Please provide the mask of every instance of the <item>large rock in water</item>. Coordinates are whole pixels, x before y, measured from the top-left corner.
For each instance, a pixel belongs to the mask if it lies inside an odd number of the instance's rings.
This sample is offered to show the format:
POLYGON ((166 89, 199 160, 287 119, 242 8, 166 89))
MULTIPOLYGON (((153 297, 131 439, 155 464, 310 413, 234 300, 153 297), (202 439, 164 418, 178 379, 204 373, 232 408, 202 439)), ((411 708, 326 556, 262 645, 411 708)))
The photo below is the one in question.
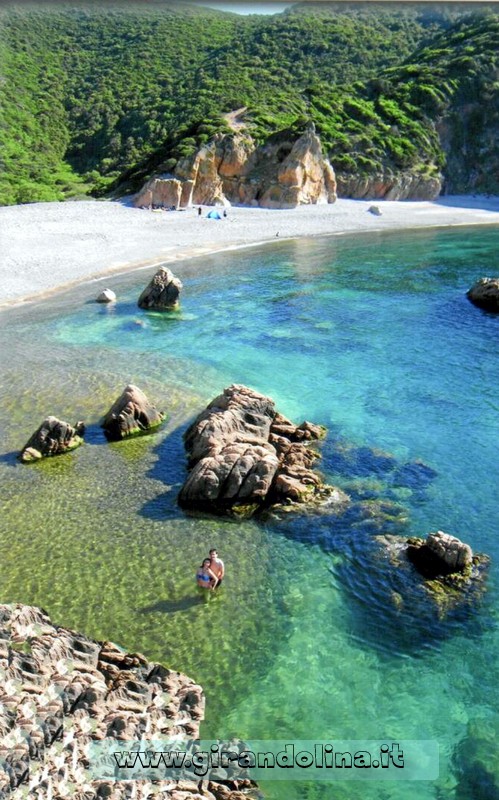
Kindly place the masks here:
POLYGON ((232 385, 212 401, 185 433, 184 439, 189 461, 190 473, 179 495, 179 503, 182 507, 238 516, 250 516, 258 510, 273 504, 314 501, 324 488, 320 477, 310 468, 319 455, 307 446, 310 441, 322 438, 325 434, 324 428, 305 421, 298 427, 278 413, 271 399, 242 385, 232 385))
POLYGON ((156 273, 148 285, 141 294, 138 301, 138 307, 149 310, 171 310, 177 308, 179 304, 179 297, 182 284, 180 280, 167 268, 161 267, 156 273))
POLYGON ((122 393, 112 406, 104 418, 101 424, 105 431, 107 438, 111 441, 117 441, 128 437, 147 433, 160 425, 165 415, 149 402, 148 397, 136 386, 131 384, 126 386, 122 393))
POLYGON ((68 423, 60 420, 53 416, 49 416, 42 423, 26 444, 18 457, 23 463, 27 463, 39 460, 43 458, 62 454, 74 449, 82 444, 85 427, 83 422, 79 422, 73 427, 68 423))
POLYGON ((95 762, 90 750, 93 743, 134 740, 195 739, 199 737, 199 727, 204 714, 205 700, 202 687, 185 675, 149 661, 140 653, 127 653, 111 642, 99 642, 71 630, 53 624, 47 614, 39 608, 22 605, 0 605, 0 665, 2 701, 0 705, 0 797, 72 799, 79 800, 125 800, 133 796, 137 800, 149 800, 152 796, 166 800, 183 800, 202 797, 207 800, 241 800, 243 794, 231 791, 231 784, 204 781, 202 791, 199 777, 193 776, 193 780, 150 780, 135 781, 94 779, 87 767, 95 762))
POLYGON ((491 278, 485 277, 478 280, 470 289, 467 293, 468 299, 474 304, 479 307, 492 312, 499 312, 499 278, 491 278))

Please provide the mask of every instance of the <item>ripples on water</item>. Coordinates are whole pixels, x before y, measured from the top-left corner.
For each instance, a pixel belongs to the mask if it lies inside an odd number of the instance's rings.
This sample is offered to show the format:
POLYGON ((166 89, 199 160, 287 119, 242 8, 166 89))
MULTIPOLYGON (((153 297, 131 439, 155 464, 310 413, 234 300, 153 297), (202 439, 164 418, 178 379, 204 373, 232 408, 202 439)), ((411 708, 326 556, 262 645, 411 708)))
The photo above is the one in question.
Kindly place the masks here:
MULTIPOLYGON (((497 732, 497 563, 498 319, 469 305, 463 293, 478 276, 496 273, 497 228, 294 241, 177 265, 185 286, 181 311, 168 316, 138 311, 135 300, 149 276, 145 271, 110 281, 121 299, 115 309, 91 303, 102 283, 86 286, 36 305, 2 313, 2 421, 0 556, 2 564, 2 600, 35 603, 47 609, 55 621, 119 643, 186 672, 205 686, 208 701, 204 735, 308 739, 437 738, 441 748, 441 776, 437 784, 334 784, 334 798, 490 798, 496 765, 486 759, 497 732), (260 523, 192 518, 180 512, 174 500, 185 475, 181 434, 189 420, 226 385, 242 381, 272 396, 280 410, 297 421, 307 418, 329 426, 321 467, 330 480, 343 486, 358 503, 341 521, 326 515, 260 523), (393 603, 393 592, 403 588, 372 538, 381 531, 369 509, 385 513, 381 532, 423 535, 437 527, 457 534, 494 558, 487 596, 479 608, 443 623, 429 616, 420 599, 400 610, 393 603), (135 381, 170 416, 164 430, 151 437, 108 446, 97 423, 126 382, 135 381), (85 447, 67 456, 27 468, 16 463, 15 455, 41 420, 50 413, 89 424, 85 447), (229 569, 223 592, 206 602, 194 591, 193 572, 209 548, 218 547, 229 569)), ((331 785, 283 784, 266 787, 271 797, 332 797, 331 785)))

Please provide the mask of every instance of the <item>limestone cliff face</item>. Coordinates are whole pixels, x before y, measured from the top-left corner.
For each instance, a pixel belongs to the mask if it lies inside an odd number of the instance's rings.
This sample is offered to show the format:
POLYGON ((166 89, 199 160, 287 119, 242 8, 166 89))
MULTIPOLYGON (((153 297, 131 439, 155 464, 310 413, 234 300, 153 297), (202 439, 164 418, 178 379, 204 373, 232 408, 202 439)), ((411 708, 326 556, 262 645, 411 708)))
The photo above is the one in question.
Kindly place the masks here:
POLYGON ((134 204, 140 207, 154 205, 184 207, 194 204, 208 205, 233 203, 271 208, 289 208, 302 204, 333 203, 336 199, 336 183, 333 168, 323 155, 320 140, 314 132, 310 130, 294 141, 284 132, 272 136, 264 145, 256 147, 254 141, 247 134, 218 135, 209 143, 192 156, 183 160, 177 164, 174 175, 151 179, 137 195, 134 204))
POLYGON ((372 200, 376 199, 393 200, 434 200, 442 191, 442 177, 428 177, 402 172, 395 175, 371 175, 367 176, 355 175, 337 174, 338 196, 347 198, 372 200))

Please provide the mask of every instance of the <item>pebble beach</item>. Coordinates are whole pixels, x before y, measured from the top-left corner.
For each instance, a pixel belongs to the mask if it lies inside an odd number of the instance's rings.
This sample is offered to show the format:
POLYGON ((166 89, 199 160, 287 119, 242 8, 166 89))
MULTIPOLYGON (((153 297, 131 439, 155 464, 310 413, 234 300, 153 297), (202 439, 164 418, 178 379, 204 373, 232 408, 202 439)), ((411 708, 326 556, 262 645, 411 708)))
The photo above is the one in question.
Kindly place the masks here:
POLYGON ((200 216, 197 208, 176 211, 135 209, 129 201, 74 201, 62 203, 38 203, 0 208, 0 305, 30 301, 61 288, 89 280, 98 280, 130 270, 178 261, 184 258, 199 257, 202 270, 202 255, 232 248, 245 247, 269 241, 357 232, 478 224, 499 224, 499 197, 442 197, 435 202, 338 200, 335 204, 306 206, 285 210, 238 207, 228 208, 227 217, 220 220, 206 218, 209 208, 203 208, 200 216), (381 210, 380 217, 368 211, 374 204, 381 210))

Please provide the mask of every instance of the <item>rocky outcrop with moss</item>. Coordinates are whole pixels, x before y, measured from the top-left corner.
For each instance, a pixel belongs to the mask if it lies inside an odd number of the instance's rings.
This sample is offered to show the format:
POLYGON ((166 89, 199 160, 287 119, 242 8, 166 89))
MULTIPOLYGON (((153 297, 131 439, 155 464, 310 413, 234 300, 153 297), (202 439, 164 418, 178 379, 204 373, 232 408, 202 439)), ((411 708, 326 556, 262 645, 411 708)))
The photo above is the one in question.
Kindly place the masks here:
MULTIPOLYGON (((184 439, 189 462, 189 474, 179 495, 179 503, 184 508, 242 517, 248 517, 273 505, 292 504, 315 504, 331 495, 332 487, 325 487, 320 477, 312 468, 319 455, 309 444, 325 436, 325 429, 306 421, 297 426, 276 411, 274 401, 242 385, 232 385, 210 403, 185 433, 184 439)), ((346 496, 336 490, 338 502, 345 501, 346 496)))
POLYGON ((163 412, 158 411, 150 402, 142 390, 133 384, 128 384, 122 393, 113 404, 105 416, 101 424, 104 429, 107 438, 111 441, 118 441, 129 437, 147 433, 157 428, 163 421, 165 416, 163 412))
POLYGON ((451 611, 475 604, 486 590, 485 580, 487 575, 490 558, 485 554, 473 552, 470 546, 457 538, 441 531, 429 533, 426 539, 415 537, 408 538, 384 536, 378 537, 378 541, 386 550, 392 563, 405 581, 404 589, 394 593, 394 601, 398 608, 414 602, 414 592, 420 590, 434 604, 437 615, 442 618, 451 611))
POLYGON ((53 416, 49 416, 42 423, 25 445, 19 455, 20 462, 27 463, 68 452, 80 446, 83 442, 83 437, 85 430, 84 422, 77 422, 74 427, 68 423, 60 420, 53 416))

